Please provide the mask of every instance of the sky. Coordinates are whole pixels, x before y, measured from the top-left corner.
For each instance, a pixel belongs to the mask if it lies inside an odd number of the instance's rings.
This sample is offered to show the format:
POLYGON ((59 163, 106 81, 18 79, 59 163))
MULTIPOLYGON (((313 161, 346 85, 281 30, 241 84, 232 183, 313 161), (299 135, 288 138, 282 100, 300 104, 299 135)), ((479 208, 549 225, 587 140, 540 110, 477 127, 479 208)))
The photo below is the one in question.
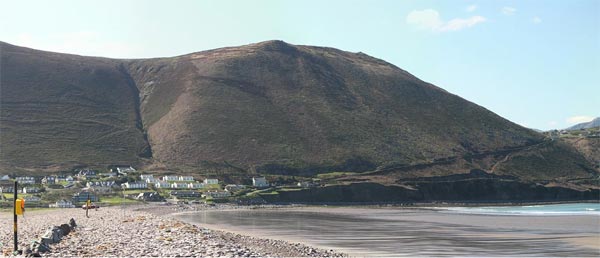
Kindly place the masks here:
POLYGON ((50 51, 117 58, 140 58, 173 56, 222 47, 241 45, 276 39, 283 40, 292 44, 326 46, 353 52, 362 52, 387 61, 424 80, 486 108, 505 118, 527 127, 545 130, 565 127, 600 116, 600 0, 571 0, 473 1, 459 0, 437 1, 420 0, 340 1, 285 0, 281 1, 184 1, 111 1, 54 1, 0 0, 0 40, 12 44, 50 51))

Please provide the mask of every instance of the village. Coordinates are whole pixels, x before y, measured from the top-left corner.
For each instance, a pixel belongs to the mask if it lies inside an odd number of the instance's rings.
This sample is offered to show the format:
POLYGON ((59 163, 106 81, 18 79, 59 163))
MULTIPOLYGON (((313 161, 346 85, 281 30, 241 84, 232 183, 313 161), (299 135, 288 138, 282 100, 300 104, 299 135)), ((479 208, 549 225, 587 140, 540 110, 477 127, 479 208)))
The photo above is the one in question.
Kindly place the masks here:
MULTIPOLYGON (((12 207, 14 191, 14 182, 18 182, 17 193, 19 198, 25 201, 27 207, 44 208, 71 208, 80 207, 90 200, 95 207, 132 204, 143 202, 200 203, 234 202, 240 204, 258 204, 267 202, 260 196, 269 195, 276 187, 280 188, 283 186, 271 183, 264 177, 251 177, 251 184, 227 184, 216 178, 195 178, 194 176, 177 174, 157 176, 139 171, 131 166, 123 166, 109 169, 105 172, 93 169, 79 169, 72 172, 43 176, 20 176, 12 177, 8 175, 0 176, 0 208, 7 208, 12 207)), ((318 181, 309 181, 293 182, 283 187, 288 190, 314 187, 320 185, 318 181)))

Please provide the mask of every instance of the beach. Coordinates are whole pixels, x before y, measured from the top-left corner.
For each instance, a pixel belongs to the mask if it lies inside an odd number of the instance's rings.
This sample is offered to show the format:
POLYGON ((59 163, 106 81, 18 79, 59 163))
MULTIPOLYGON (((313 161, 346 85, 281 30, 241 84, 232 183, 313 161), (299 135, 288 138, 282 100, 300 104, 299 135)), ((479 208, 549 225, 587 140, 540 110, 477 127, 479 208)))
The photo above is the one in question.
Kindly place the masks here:
MULTIPOLYGON (((75 219, 77 226, 75 230, 66 236, 58 243, 50 245, 51 251, 40 255, 53 257, 76 256, 90 257, 99 256, 169 256, 190 257, 188 256, 217 257, 225 256, 232 257, 266 257, 313 256, 317 257, 330 256, 342 256, 342 254, 284 241, 259 238, 209 229, 180 221, 167 215, 181 210, 179 206, 146 205, 103 207, 97 210, 89 210, 89 219, 85 215, 85 211, 80 208, 62 209, 48 209, 26 212, 24 217, 19 215, 19 249, 26 250, 32 241, 39 239, 49 227, 68 223, 71 218, 75 219)), ((11 255, 13 246, 12 212, 2 212, 0 217, 4 222, 0 228, 0 239, 4 256, 11 255)))
POLYGON ((258 237, 266 237, 293 242, 298 242, 317 247, 336 250, 352 256, 496 256, 547 256, 594 257, 600 256, 600 218, 597 214, 573 215, 501 215, 460 213, 433 207, 426 208, 370 207, 325 207, 321 206, 272 209, 252 209, 210 210, 174 215, 182 220, 212 228, 241 233, 258 237))
MULTIPOLYGON (((32 241, 38 239, 49 227, 67 223, 72 217, 77 222, 77 228, 58 243, 50 245, 51 251, 41 255, 54 257, 75 256, 126 256, 279 257, 384 256, 571 256, 585 257, 600 255, 600 215, 522 216, 498 216, 486 214, 466 214, 432 208, 366 207, 362 206, 348 207, 286 205, 243 206, 231 205, 179 205, 147 204, 139 205, 105 207, 89 211, 89 218, 85 216, 85 211, 79 208, 67 209, 45 209, 26 212, 25 216, 19 216, 19 249, 26 250, 32 241)), ((4 212, 0 216, 5 222, 1 227, 0 239, 4 256, 12 254, 12 213, 4 212)))

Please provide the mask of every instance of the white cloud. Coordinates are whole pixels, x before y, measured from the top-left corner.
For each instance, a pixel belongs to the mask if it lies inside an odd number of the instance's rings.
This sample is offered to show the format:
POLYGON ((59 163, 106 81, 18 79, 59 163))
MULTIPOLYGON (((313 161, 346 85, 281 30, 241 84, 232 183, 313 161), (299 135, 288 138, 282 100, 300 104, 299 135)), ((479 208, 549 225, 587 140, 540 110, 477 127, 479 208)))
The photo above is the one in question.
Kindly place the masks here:
POLYGON ((556 121, 551 121, 547 124, 553 127, 557 126, 558 124, 558 122, 556 121))
POLYGON ((480 16, 475 16, 465 19, 463 19, 457 18, 449 21, 440 28, 441 31, 456 31, 464 28, 471 27, 479 23, 485 22, 486 20, 484 17, 480 16))
POLYGON ((572 124, 576 124, 580 123, 589 122, 593 120, 595 118, 591 116, 582 115, 578 115, 580 116, 576 116, 570 117, 566 119, 567 123, 572 124))
POLYGON ((542 22, 542 19, 537 16, 536 16, 532 18, 532 22, 535 24, 538 24, 542 22))
POLYGON ((504 15, 514 15, 517 10, 516 8, 512 7, 510 7, 506 6, 502 8, 501 11, 504 15))
POLYGON ((409 13, 406 18, 406 22, 409 24, 414 25, 422 29, 427 29, 433 31, 440 32, 457 31, 466 28, 471 27, 475 25, 486 21, 486 18, 481 16, 473 16, 469 18, 464 19, 460 18, 456 18, 451 20, 447 22, 444 22, 437 11, 432 9, 427 9, 420 11, 414 10, 409 13))
POLYGON ((470 5, 466 7, 466 11, 468 12, 472 12, 476 10, 478 7, 477 5, 470 5))

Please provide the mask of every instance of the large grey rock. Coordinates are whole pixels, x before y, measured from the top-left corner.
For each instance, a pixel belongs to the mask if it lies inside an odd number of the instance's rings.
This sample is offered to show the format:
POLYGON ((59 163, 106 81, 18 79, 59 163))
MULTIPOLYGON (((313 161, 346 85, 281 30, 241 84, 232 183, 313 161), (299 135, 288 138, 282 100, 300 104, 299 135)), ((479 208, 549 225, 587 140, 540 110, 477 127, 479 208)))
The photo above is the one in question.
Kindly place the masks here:
POLYGON ((61 224, 59 228, 61 229, 63 236, 65 236, 69 234, 71 230, 71 226, 70 228, 69 224, 61 224))
POLYGON ((59 242, 63 236, 62 231, 59 226, 54 226, 52 229, 52 238, 54 243, 59 242))

